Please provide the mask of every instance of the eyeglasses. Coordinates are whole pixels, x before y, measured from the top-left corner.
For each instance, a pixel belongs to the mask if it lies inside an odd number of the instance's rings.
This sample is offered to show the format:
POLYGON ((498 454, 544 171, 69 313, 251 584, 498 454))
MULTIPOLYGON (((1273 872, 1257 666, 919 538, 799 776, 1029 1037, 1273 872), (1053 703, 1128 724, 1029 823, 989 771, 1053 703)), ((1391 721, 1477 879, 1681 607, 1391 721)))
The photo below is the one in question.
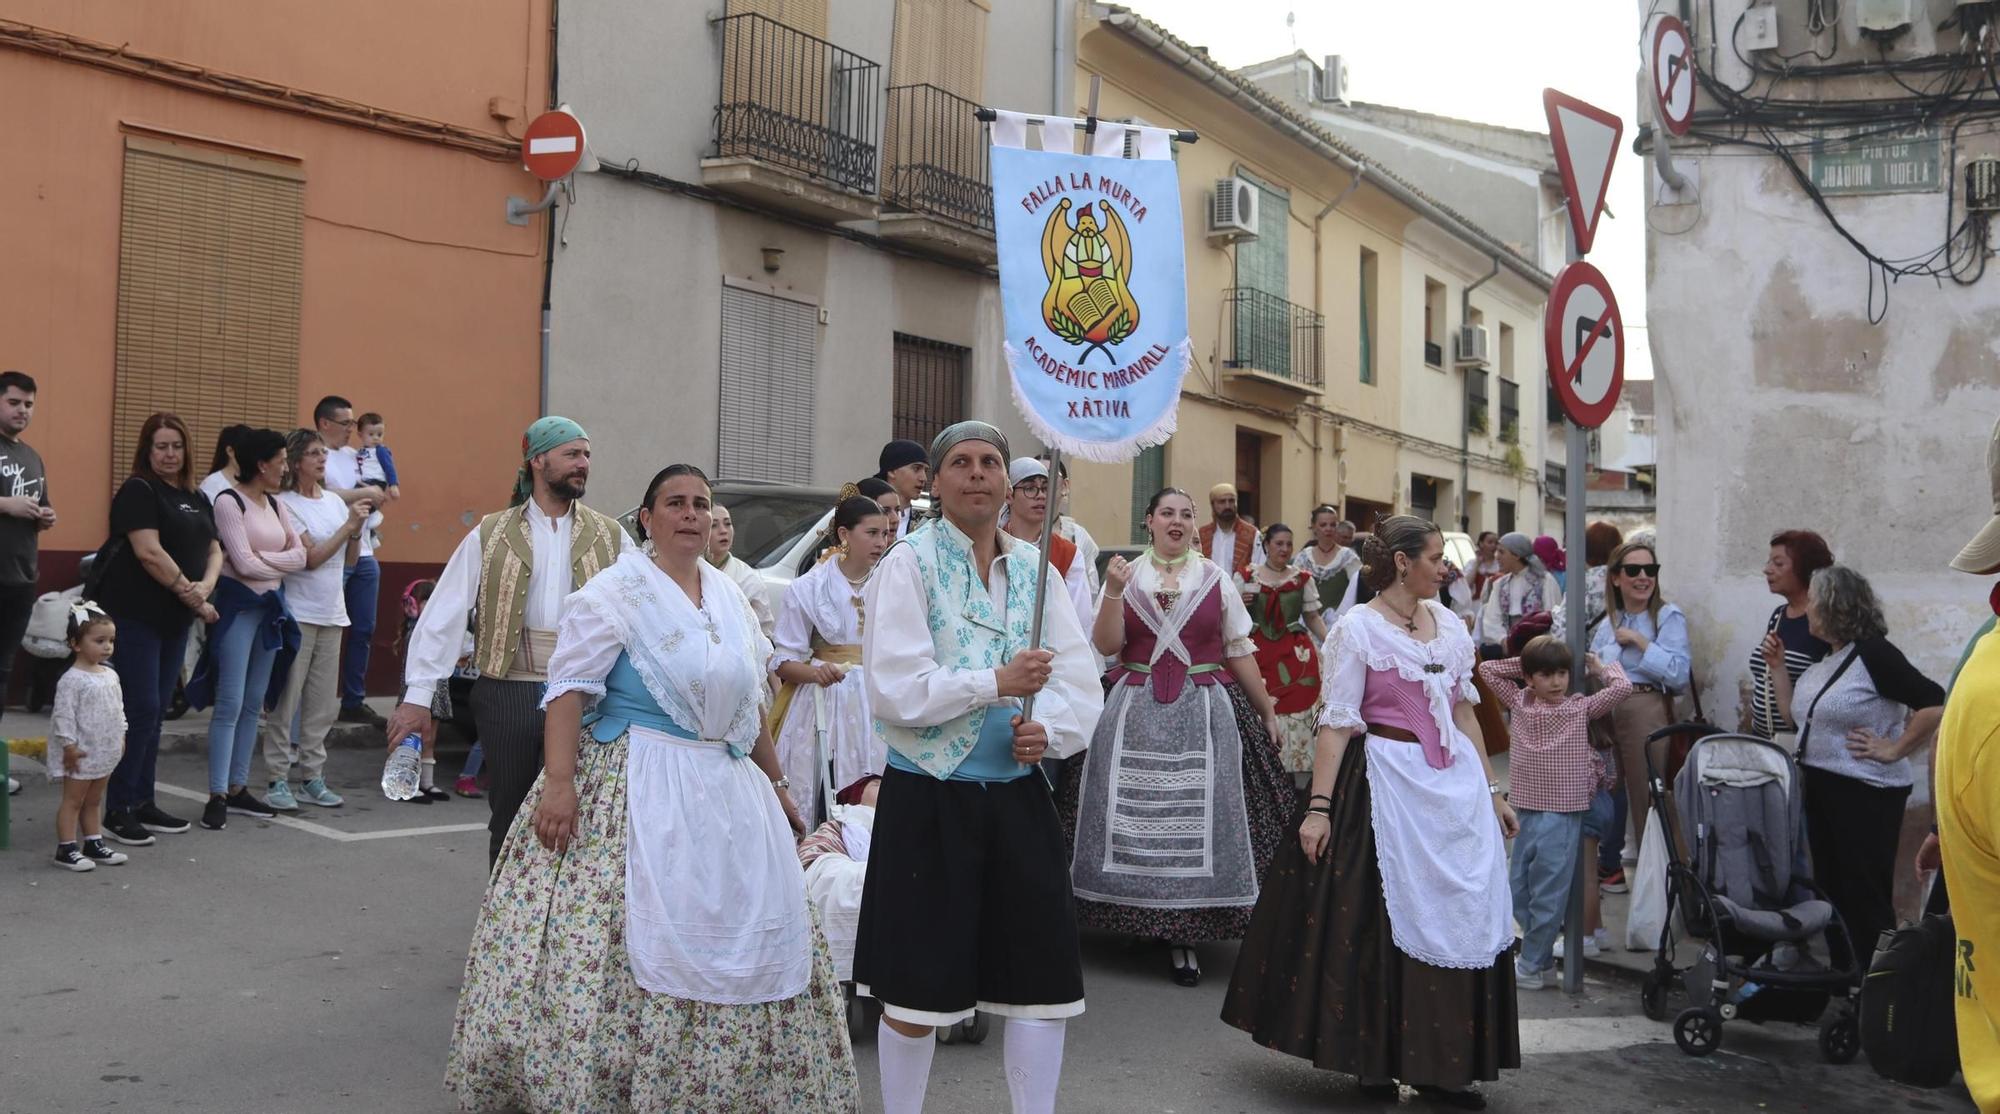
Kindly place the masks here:
POLYGON ((1014 491, 1033 496, 1046 496, 1051 488, 1047 481, 1042 481, 1027 481, 1015 486, 1014 491))
POLYGON ((1630 577, 1642 576, 1656 579, 1662 566, 1658 563, 1642 564, 1626 563, 1619 566, 1618 570, 1623 576, 1630 577))
POLYGON ((329 424, 333 424, 346 429, 352 429, 356 424, 356 419, 339 420, 327 419, 329 424))

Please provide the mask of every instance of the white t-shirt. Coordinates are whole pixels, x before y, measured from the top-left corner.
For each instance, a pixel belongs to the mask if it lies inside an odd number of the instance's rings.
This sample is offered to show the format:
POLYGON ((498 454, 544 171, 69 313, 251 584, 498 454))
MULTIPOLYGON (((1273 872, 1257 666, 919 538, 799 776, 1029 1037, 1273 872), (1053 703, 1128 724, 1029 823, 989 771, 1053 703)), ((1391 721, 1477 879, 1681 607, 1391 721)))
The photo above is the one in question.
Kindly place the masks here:
POLYGON ((211 473, 202 480, 198 487, 199 492, 213 505, 214 501, 218 498, 222 491, 232 486, 232 481, 226 471, 217 471, 211 473))
MULTIPOLYGON (((361 478, 358 450, 352 446, 329 450, 327 462, 324 487, 335 490, 352 490, 360 485, 361 478)), ((375 551, 371 531, 364 531, 361 538, 360 553, 361 557, 372 557, 375 551)))
MULTIPOLYGON (((295 618, 302 624, 343 627, 349 625, 343 591, 344 563, 340 554, 336 553, 318 567, 286 575, 284 581, 286 598, 295 618)), ((314 548, 339 531, 348 518, 348 507, 337 495, 323 488, 318 498, 310 499, 295 491, 281 492, 278 498, 289 514, 295 530, 314 548)))

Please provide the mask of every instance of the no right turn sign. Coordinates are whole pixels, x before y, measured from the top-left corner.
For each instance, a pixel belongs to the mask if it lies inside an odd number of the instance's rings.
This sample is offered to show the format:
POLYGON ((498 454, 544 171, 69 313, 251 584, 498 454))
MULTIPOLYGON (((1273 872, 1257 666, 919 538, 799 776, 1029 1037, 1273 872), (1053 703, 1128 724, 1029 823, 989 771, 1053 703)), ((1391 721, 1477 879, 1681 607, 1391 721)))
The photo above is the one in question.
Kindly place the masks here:
POLYGON ((1587 261, 1569 263, 1557 277, 1544 311, 1545 350, 1551 383, 1569 419, 1579 426, 1592 429, 1602 424, 1614 408, 1622 388, 1624 349, 1622 318, 1607 278, 1587 261))

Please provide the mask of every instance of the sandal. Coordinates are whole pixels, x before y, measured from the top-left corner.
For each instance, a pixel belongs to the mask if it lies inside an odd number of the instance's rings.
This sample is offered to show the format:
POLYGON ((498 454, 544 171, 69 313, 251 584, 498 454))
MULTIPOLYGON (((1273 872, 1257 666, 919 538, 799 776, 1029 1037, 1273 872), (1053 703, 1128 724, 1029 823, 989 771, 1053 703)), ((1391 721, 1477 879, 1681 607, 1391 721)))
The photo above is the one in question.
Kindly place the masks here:
POLYGON ((1173 981, 1184 987, 1193 987, 1199 984, 1201 972, 1195 950, 1192 946, 1172 945, 1169 950, 1173 981))

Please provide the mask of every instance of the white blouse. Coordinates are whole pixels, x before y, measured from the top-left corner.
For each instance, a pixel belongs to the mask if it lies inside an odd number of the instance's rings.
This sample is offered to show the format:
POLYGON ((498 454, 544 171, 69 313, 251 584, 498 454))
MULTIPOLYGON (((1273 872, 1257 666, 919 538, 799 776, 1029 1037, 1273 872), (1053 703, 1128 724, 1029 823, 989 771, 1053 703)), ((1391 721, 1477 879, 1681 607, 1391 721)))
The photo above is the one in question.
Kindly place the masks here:
POLYGON ((787 662, 809 663, 815 659, 812 650, 813 634, 817 632, 822 642, 832 645, 860 645, 862 632, 862 617, 853 602, 863 591, 850 584, 835 559, 822 562, 788 586, 774 632, 774 653, 770 662, 772 668, 787 662))

